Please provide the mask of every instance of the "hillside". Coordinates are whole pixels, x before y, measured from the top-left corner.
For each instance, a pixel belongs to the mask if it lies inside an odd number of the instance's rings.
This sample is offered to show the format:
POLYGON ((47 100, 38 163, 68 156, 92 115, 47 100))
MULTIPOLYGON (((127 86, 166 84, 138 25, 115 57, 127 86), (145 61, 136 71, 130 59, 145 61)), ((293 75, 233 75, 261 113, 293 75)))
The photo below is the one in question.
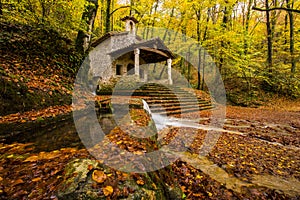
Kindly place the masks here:
POLYGON ((22 24, 0 21, 0 74, 1 78, 0 97, 0 116, 13 113, 29 111, 33 109, 38 109, 45 108, 50 106, 70 104, 71 100, 71 91, 75 73, 78 67, 79 59, 73 48, 71 40, 62 37, 56 32, 45 27, 37 26, 31 26, 22 24))

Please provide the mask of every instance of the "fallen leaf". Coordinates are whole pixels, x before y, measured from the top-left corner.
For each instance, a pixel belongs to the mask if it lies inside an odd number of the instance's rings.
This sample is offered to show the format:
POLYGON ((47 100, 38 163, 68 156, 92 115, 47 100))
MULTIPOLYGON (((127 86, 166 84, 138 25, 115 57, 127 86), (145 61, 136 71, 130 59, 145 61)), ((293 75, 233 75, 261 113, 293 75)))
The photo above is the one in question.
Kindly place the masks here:
POLYGON ((24 162, 36 162, 38 160, 38 156, 31 156, 27 158, 24 162))
POLYGON ((204 195, 196 193, 195 193, 191 194, 196 197, 202 197, 204 195))
POLYGON ((40 152, 39 157, 41 159, 52 159, 60 156, 60 152, 58 151, 55 151, 51 152, 47 153, 49 152, 45 153, 47 152, 40 152))
POLYGON ((13 186, 24 183, 25 182, 21 179, 17 179, 19 180, 13 181, 12 186, 13 186))
POLYGON ((8 156, 7 157, 7 158, 11 158, 15 155, 12 154, 8 156))
POLYGON ((139 179, 138 181, 137 179, 137 184, 140 185, 144 185, 146 183, 144 181, 139 179))
POLYGON ((39 177, 32 179, 32 182, 37 182, 41 180, 41 178, 39 177))
POLYGON ((93 166, 92 165, 88 165, 88 169, 89 171, 93 169, 93 166))
POLYGON ((106 196, 110 196, 113 192, 113 187, 111 186, 107 186, 103 188, 104 195, 106 196))
POLYGON ((198 179, 200 179, 204 177, 198 174, 196 177, 198 179))
POLYGON ((52 176, 58 173, 59 172, 61 171, 59 170, 54 170, 56 171, 51 171, 51 176, 52 176))
POLYGON ((98 183, 103 183, 107 178, 106 174, 102 171, 97 170, 93 171, 92 178, 92 179, 98 183))
POLYGON ((123 141, 119 141, 115 144, 119 144, 118 145, 123 143, 123 141))

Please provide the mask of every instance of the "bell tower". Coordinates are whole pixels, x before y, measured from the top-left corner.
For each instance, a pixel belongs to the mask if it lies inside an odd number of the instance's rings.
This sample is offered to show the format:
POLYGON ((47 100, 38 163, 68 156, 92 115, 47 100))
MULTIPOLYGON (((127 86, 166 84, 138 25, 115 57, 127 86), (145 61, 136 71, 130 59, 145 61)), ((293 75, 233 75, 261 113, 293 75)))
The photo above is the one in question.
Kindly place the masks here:
POLYGON ((126 31, 134 35, 136 34, 136 24, 138 23, 137 19, 133 18, 135 17, 129 16, 127 16, 121 19, 121 20, 125 22, 125 31, 126 31))

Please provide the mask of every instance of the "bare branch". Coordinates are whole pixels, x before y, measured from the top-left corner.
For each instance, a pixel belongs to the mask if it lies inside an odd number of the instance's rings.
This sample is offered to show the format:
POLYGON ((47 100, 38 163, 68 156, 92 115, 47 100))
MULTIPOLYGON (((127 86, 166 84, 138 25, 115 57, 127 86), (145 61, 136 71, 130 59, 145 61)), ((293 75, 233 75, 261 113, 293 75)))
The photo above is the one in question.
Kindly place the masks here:
POLYGON ((266 9, 254 7, 252 7, 253 10, 262 11, 270 11, 279 10, 283 10, 289 12, 291 12, 300 13, 300 10, 288 8, 281 7, 277 7, 266 9))
POLYGON ((140 13, 140 12, 131 6, 129 5, 127 6, 122 6, 117 8, 113 11, 110 13, 110 17, 112 15, 117 11, 124 8, 128 8, 132 7, 132 9, 134 9, 139 15, 140 13))

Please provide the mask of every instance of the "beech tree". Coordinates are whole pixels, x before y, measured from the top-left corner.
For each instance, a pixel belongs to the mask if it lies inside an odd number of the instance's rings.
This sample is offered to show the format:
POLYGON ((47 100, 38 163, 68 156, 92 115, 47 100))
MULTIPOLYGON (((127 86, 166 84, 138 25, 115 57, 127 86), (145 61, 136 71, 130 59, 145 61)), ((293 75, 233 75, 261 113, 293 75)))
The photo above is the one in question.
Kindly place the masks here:
POLYGON ((289 20, 290 38, 290 47, 291 65, 291 73, 294 75, 296 68, 296 61, 294 53, 295 49, 294 48, 294 20, 293 11, 290 9, 293 9, 294 4, 294 0, 286 0, 287 8, 289 9, 288 12, 289 20))
POLYGON ((79 30, 78 33, 76 40, 76 49, 80 52, 85 52, 88 48, 90 44, 91 40, 92 33, 94 25, 95 18, 97 13, 98 5, 98 0, 87 0, 87 2, 84 8, 84 11, 82 15, 82 20, 85 24, 84 25, 86 26, 86 30, 79 30))
MULTIPOLYGON (((79 52, 85 52, 92 40, 102 36, 109 31, 124 31, 124 23, 119 20, 128 15, 133 15, 139 22, 136 28, 143 33, 142 38, 149 38, 158 36, 145 27, 163 27, 168 29, 159 35, 166 45, 172 45, 178 42, 184 43, 186 39, 177 37, 182 34, 191 38, 204 48, 195 54, 190 53, 173 61, 173 66, 185 76, 195 88, 205 90, 204 75, 209 73, 210 67, 205 65, 207 56, 204 56, 204 51, 211 56, 220 71, 229 95, 235 100, 239 96, 244 95, 241 99, 260 98, 263 91, 293 96, 300 96, 300 71, 297 62, 300 58, 300 32, 298 31, 300 22, 300 1, 290 0, 165 0, 142 0, 138 1, 96 0, 59 0, 55 1, 35 0, 12 0, 8 3, 1 0, 0 7, 1 17, 29 24, 36 24, 41 27, 46 27, 56 31, 63 37, 68 38, 73 41, 79 52), (186 61, 192 54, 199 62, 195 69, 186 61), (266 89, 264 83, 268 83, 270 87, 266 89), (171 31, 175 33, 170 35, 171 31)), ((178 45, 178 50, 188 52, 190 43, 185 45, 178 45)), ((155 68, 158 78, 162 73, 155 68)))

